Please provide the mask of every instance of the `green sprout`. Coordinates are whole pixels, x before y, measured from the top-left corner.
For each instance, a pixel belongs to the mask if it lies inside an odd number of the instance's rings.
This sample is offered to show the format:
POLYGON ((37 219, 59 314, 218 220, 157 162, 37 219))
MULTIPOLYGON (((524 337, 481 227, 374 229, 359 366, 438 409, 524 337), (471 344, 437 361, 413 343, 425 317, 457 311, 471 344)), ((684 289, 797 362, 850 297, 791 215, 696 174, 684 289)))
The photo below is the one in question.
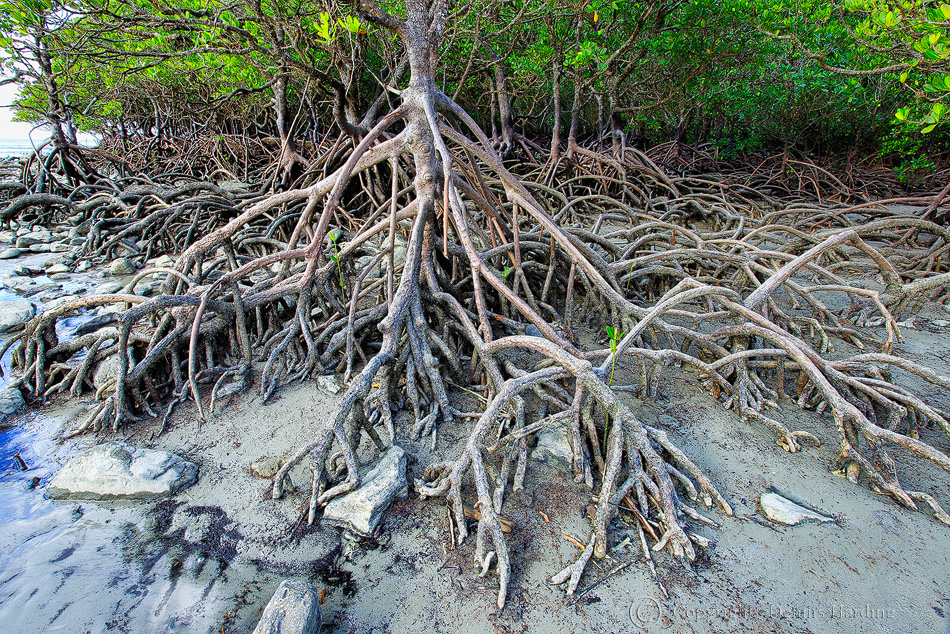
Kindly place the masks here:
MULTIPOLYGON (((609 339, 611 354, 611 370, 607 385, 611 386, 615 367, 618 342, 626 333, 614 328, 611 326, 607 326, 606 331, 609 339)), ((607 446, 609 426, 605 420, 604 437, 604 446, 607 446)))
POLYGON ((608 381, 608 385, 612 384, 612 380, 614 373, 616 357, 617 345, 619 341, 626 333, 614 328, 611 326, 607 326, 606 331, 609 338, 612 360, 610 376, 608 381))
POLYGON ((333 244, 334 250, 334 254, 330 255, 330 259, 336 263, 338 269, 339 279, 339 284, 342 290, 345 292, 345 288, 341 265, 340 263, 338 245, 338 241, 342 235, 342 230, 338 229, 334 229, 327 234, 333 244))

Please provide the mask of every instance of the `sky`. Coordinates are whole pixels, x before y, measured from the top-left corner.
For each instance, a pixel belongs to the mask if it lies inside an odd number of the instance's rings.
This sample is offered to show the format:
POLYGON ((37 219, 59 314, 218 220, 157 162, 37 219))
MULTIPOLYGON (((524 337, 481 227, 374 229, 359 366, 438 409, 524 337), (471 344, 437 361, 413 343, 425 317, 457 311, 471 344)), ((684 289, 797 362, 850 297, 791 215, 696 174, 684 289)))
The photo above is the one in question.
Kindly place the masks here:
MULTIPOLYGON (((6 85, 0 87, 0 139, 10 139, 25 140, 29 138, 30 130, 34 127, 30 124, 12 121, 13 114, 9 106, 16 96, 18 91, 16 86, 6 85)), ((37 140, 41 140, 45 138, 45 132, 39 128, 33 133, 37 140)))

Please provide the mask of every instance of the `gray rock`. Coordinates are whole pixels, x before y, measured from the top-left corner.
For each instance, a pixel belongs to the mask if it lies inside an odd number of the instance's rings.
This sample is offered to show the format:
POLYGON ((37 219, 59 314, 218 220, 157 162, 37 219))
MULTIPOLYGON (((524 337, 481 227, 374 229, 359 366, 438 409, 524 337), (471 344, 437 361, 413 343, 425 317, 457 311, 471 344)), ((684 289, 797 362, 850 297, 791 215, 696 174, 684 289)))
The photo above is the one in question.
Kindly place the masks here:
POLYGON ((294 580, 284 580, 280 584, 264 610, 253 634, 317 634, 322 626, 322 618, 318 593, 315 587, 307 582, 294 580))
POLYGON ((834 518, 819 514, 797 504, 775 493, 765 493, 760 498, 760 505, 766 517, 773 521, 787 525, 794 525, 804 522, 816 521, 820 523, 825 522, 835 522, 834 518))
POLYGON ((56 281, 66 281, 71 279, 71 273, 61 272, 59 273, 54 273, 49 275, 50 279, 56 281))
POLYGON ((48 253, 52 250, 49 244, 42 243, 32 244, 34 245, 29 246, 29 251, 35 253, 48 253))
POLYGON ((107 282, 109 283, 102 284, 96 287, 94 291, 95 294, 111 294, 119 292, 123 287, 123 285, 115 282, 107 282))
POLYGON ((945 328, 950 326, 950 320, 936 319, 932 320, 932 324, 937 327, 941 328, 945 328))
POLYGON ((133 275, 135 271, 135 267, 129 259, 124 257, 122 258, 118 258, 111 263, 110 268, 111 274, 117 276, 133 275))
POLYGON ((267 479, 273 477, 288 460, 287 456, 278 458, 262 458, 251 463, 249 468, 252 474, 258 477, 267 479))
POLYGON ((92 268, 92 263, 87 260, 82 260, 76 267, 75 272, 80 273, 85 272, 92 268))
POLYGON ((39 244, 44 244, 49 243, 52 239, 52 234, 47 231, 32 231, 19 236, 16 242, 16 248, 27 248, 39 244))
POLYGON ((114 323, 119 319, 117 313, 105 313, 107 314, 96 315, 81 323, 75 330, 72 336, 76 337, 80 337, 93 332, 114 323))
POLYGON ((0 259, 12 259, 18 257, 22 254, 22 250, 14 247, 3 250, 0 254, 0 259))
POLYGON ((173 268, 175 264, 175 259, 168 255, 163 255, 155 259, 154 267, 173 268))
POLYGON ((97 446, 82 454, 71 459, 66 465, 52 480, 46 494, 53 499, 152 499, 169 496, 197 481, 198 466, 168 452, 136 447, 120 442, 111 441, 97 446))
POLYGON ((147 282, 140 282, 134 289, 135 294, 141 296, 146 296, 154 294, 160 290, 161 282, 155 281, 151 281, 147 282))
POLYGON ((65 264, 57 263, 50 266, 46 269, 46 274, 49 275, 59 273, 69 273, 70 269, 65 264))
POLYGON ((0 414, 7 415, 11 415, 20 409, 25 403, 23 396, 19 389, 14 387, 7 387, 0 390, 0 414))
POLYGON ((26 323, 36 315, 36 308, 30 301, 15 301, 0 301, 0 331, 15 328, 26 323))
POLYGON ((64 253, 72 250, 72 247, 70 245, 63 242, 55 242, 50 245, 50 251, 54 253, 64 253))
POLYGON ((4 278, 4 284, 12 288, 18 289, 27 287, 35 284, 31 278, 14 274, 4 278))
MULTIPOLYGON (((354 263, 357 271, 361 271, 371 264, 375 257, 374 255, 365 255, 356 259, 354 263)), ((367 275, 371 278, 381 276, 383 271, 383 259, 381 259, 371 271, 367 275)))
POLYGON ((533 324, 528 324, 525 328, 525 334, 529 336, 543 338, 543 335, 539 329, 533 324))
POLYGON ((330 395, 337 395, 342 391, 343 387, 339 375, 320 375, 317 379, 317 385, 319 389, 330 395))
POLYGON ((16 265, 13 269, 13 274, 26 277, 41 274, 45 272, 45 269, 38 268, 33 266, 20 265, 16 265))
POLYGON ((531 458, 550 465, 570 472, 573 465, 573 453, 569 437, 567 426, 563 424, 555 423, 543 428, 537 432, 538 443, 531 453, 531 458))
POLYGON ((7 243, 12 243, 15 241, 16 237, 14 232, 7 230, 3 230, 5 231, 0 231, 0 242, 7 243))
POLYGON ((408 485, 405 474, 407 457, 403 449, 394 445, 389 448, 376 465, 365 477, 361 486, 356 490, 344 496, 332 500, 326 507, 323 519, 335 525, 342 526, 360 535, 372 535, 386 510, 396 497, 405 497, 408 493, 408 485))
POLYGON ((93 383, 96 390, 98 390, 117 378, 119 367, 118 355, 113 354, 97 363, 96 367, 93 373, 93 383))

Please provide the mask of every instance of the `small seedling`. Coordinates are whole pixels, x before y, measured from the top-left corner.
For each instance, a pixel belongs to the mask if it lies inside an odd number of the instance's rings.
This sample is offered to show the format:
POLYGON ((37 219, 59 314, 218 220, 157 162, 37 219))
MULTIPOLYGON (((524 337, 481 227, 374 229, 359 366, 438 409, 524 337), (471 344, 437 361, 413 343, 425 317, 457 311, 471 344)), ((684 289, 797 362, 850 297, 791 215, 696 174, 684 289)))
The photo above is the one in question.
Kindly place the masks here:
POLYGON ((506 281, 512 271, 512 269, 510 266, 506 266, 503 273, 503 280, 506 281))
POLYGON ((630 284, 633 278, 632 273, 638 265, 638 263, 636 259, 630 261, 630 267, 628 273, 627 289, 628 294, 630 289, 630 284))
POLYGON ((339 256, 338 243, 339 238, 342 236, 342 230, 336 229, 329 232, 328 236, 332 243, 334 248, 334 254, 330 256, 330 259, 336 263, 338 270, 340 288, 345 291, 345 287, 342 272, 339 256))
POLYGON ((614 373, 617 347, 618 343, 626 333, 614 328, 611 326, 607 326, 606 331, 609 338, 612 360, 610 376, 608 381, 608 385, 612 385, 612 380, 614 373))

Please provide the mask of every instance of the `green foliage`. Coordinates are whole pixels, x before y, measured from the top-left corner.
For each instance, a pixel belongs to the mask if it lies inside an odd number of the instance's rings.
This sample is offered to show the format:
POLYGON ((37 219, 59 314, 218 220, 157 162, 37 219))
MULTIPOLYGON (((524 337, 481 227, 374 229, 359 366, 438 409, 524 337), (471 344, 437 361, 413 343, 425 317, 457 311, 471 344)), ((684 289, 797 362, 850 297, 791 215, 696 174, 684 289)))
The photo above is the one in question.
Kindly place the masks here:
MULTIPOLYGON (((937 147, 947 138, 942 126, 950 117, 950 3, 915 0, 840 0, 840 5, 817 0, 660 0, 654 4, 623 0, 515 0, 511 2, 476 2, 454 5, 450 34, 440 60, 441 87, 482 120, 489 116, 494 67, 486 47, 499 53, 521 124, 547 136, 553 126, 552 67, 559 67, 562 114, 569 113, 574 86, 581 86, 580 135, 601 134, 608 122, 657 143, 675 138, 693 144, 711 140, 718 157, 728 159, 795 144, 848 152, 857 139, 876 152, 899 137, 939 136, 937 147)), ((187 129, 256 128, 273 123, 269 86, 278 75, 288 80, 288 110, 319 118, 309 124, 321 130, 333 124, 331 108, 301 108, 303 99, 328 104, 341 84, 356 118, 366 111, 401 54, 397 37, 360 21, 350 4, 307 0, 176 0, 0 0, 0 72, 16 78, 23 92, 17 102, 19 119, 41 120, 49 109, 48 83, 41 80, 30 44, 38 32, 51 54, 53 75, 72 123, 79 128, 107 133, 121 122, 150 130, 157 108, 187 129)), ((927 171, 928 160, 901 156, 909 176, 927 171)), ((399 2, 385 3, 397 16, 403 11, 399 2)))

